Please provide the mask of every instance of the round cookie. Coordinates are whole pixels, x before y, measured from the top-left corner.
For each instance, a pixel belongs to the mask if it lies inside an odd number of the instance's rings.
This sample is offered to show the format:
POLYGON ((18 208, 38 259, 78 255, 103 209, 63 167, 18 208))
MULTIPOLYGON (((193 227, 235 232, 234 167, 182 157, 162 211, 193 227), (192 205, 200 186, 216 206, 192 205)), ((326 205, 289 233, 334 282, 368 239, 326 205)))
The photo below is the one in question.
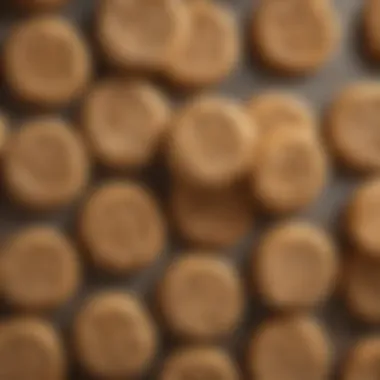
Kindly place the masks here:
POLYGON ((328 111, 327 116, 327 136, 333 152, 341 162, 349 168, 364 172, 376 172, 380 171, 380 150, 378 142, 380 138, 380 83, 374 82, 361 82, 349 86, 342 90, 333 102, 328 111))
POLYGON ((60 7, 66 4, 70 0, 16 0, 14 1, 18 7, 19 8, 23 10, 32 11, 45 11, 45 10, 49 11, 52 9, 60 7))
POLYGON ((378 27, 380 20, 379 14, 380 14, 380 0, 365 0, 363 10, 364 41, 363 41, 367 51, 372 59, 375 61, 380 61, 380 33, 378 27))
POLYGON ((314 307, 322 303, 332 292, 336 282, 338 267, 338 257, 336 247, 330 236, 320 228, 306 222, 298 221, 291 221, 282 223, 267 232, 262 239, 253 257, 252 273, 259 293, 267 304, 278 309, 300 309, 314 307))
POLYGON ((100 2, 97 10, 96 27, 96 32, 100 47, 107 61, 124 69, 131 69, 161 71, 166 61, 187 37, 189 20, 188 12, 183 1, 179 0, 133 0, 129 1, 121 0, 110 0, 100 2))
POLYGON ((62 343, 53 327, 48 323, 38 319, 26 318, 16 318, 4 320, 0 323, 0 358, 1 378, 9 380, 40 380, 44 379, 55 380, 62 380, 66 379, 66 359, 62 343))
POLYGON ((322 147, 317 141, 306 134, 295 134, 290 130, 284 130, 269 136, 261 142, 254 170, 252 170, 252 186, 254 195, 265 210, 274 213, 286 213, 299 211, 314 202, 319 196, 323 190, 327 181, 328 173, 327 157, 322 147))
POLYGON ((128 378, 142 374, 153 360, 157 349, 157 333, 153 321, 145 308, 138 299, 129 293, 105 292, 96 295, 86 301, 76 317, 73 328, 73 341, 79 363, 89 374, 95 377, 111 379, 128 378))
POLYGON ((378 364, 380 360, 380 338, 376 335, 373 336, 359 339, 349 351, 348 355, 344 364, 341 379, 345 380, 379 379, 380 375, 380 370, 378 364))
POLYGON ((33 209, 44 210, 61 207, 68 204, 78 198, 85 188, 89 180, 89 161, 82 142, 77 133, 73 131, 67 123, 57 118, 51 117, 40 117, 24 122, 19 129, 11 135, 4 156, 4 180, 11 196, 20 203, 33 209))
POLYGON ((326 333, 322 327, 314 320, 309 317, 301 316, 283 317, 264 322, 253 335, 250 342, 248 352, 248 361, 249 379, 256 380, 324 380, 328 378, 331 368, 331 347, 326 333))
POLYGON ((48 107, 58 107, 63 106, 77 98, 83 93, 92 75, 92 64, 89 51, 81 34, 73 25, 61 17, 52 15, 35 17, 15 25, 12 29, 5 43, 3 55, 5 79, 10 89, 15 96, 27 102, 48 107))
POLYGON ((347 236, 361 254, 378 259, 380 258, 380 237, 378 232, 380 225, 380 179, 375 178, 368 181, 358 187, 354 192, 348 205, 346 213, 346 230, 347 236))
POLYGON ((200 190, 178 182, 173 185, 170 201, 170 208, 175 226, 180 235, 187 241, 197 246, 215 247, 219 248, 226 247, 230 247, 235 244, 249 232, 253 223, 253 208, 246 190, 243 186, 236 185, 225 189, 204 189, 200 190))
POLYGON ((170 111, 168 101, 160 91, 148 83, 143 81, 114 79, 108 79, 96 85, 85 99, 82 111, 82 122, 85 134, 91 151, 98 161, 107 166, 118 169, 132 169, 144 166, 151 162, 158 150, 160 144, 169 124, 170 111))
POLYGON ((170 81, 181 87, 197 87, 209 85, 217 83, 221 81, 231 73, 239 61, 240 55, 240 46, 238 26, 231 10, 218 3, 210 1, 205 1, 196 0, 187 2, 187 12, 189 12, 189 32, 187 38, 179 48, 169 57, 166 70, 166 74, 170 81))
POLYGON ((345 268, 342 286, 343 291, 346 302, 349 309, 356 317, 368 323, 376 323, 380 322, 380 261, 358 255, 357 253, 349 258, 345 268))
POLYGON ((96 266, 108 271, 120 274, 128 274, 144 268, 153 263, 165 248, 166 240, 166 229, 164 219, 153 196, 143 187, 132 182, 108 182, 96 190, 86 203, 80 217, 80 232, 82 240, 89 252, 90 257, 96 266))
POLYGON ((213 257, 206 252, 200 252, 194 251, 183 255, 172 263, 166 271, 159 287, 158 302, 165 322, 170 331, 180 338, 195 340, 212 340, 220 338, 232 332, 237 326, 240 321, 244 306, 243 291, 238 272, 232 267, 217 258, 213 257))
POLYGON ((205 379, 222 380, 240 380, 238 368, 226 352, 219 348, 203 346, 191 346, 185 348, 176 350, 168 356, 164 362, 162 370, 158 380, 196 380, 201 378, 205 379))
POLYGON ((259 135, 263 138, 269 134, 274 133, 282 129, 289 130, 295 133, 305 133, 310 134, 313 138, 316 133, 316 119, 309 105, 301 98, 290 93, 277 91, 271 91, 252 97, 247 104, 247 110, 253 121, 258 126, 259 135))
POLYGON ((315 71, 325 64, 331 57, 337 45, 340 35, 340 23, 330 2, 315 0, 301 0, 271 1, 261 0, 253 17, 252 30, 254 50, 260 57, 264 64, 282 73, 293 75, 304 75, 315 71))
POLYGON ((252 165, 256 140, 256 127, 251 121, 240 105, 231 100, 215 96, 202 96, 190 102, 182 108, 174 118, 169 140, 168 154, 169 164, 177 177, 190 185, 207 188, 214 188, 227 187, 239 181, 244 175, 248 173, 252 165))
POLYGON ((80 266, 76 250, 61 232, 52 227, 44 226, 37 226, 28 228, 17 233, 8 240, 2 250, 0 258, 1 287, 2 295, 10 304, 24 309, 41 310, 59 307, 71 298, 79 286, 80 278, 80 266))

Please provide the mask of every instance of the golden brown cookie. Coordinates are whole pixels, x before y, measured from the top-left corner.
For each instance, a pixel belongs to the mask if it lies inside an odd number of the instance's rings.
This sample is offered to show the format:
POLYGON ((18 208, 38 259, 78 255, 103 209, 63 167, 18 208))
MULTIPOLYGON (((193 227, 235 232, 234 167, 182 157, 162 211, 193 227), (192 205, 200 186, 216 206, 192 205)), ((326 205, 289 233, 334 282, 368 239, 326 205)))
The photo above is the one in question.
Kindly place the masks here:
POLYGON ((99 162, 107 166, 119 169, 128 169, 139 168, 151 162, 157 152, 169 124, 170 112, 168 101, 160 91, 145 81, 125 80, 118 79, 109 79, 97 84, 86 98, 82 110, 82 122, 87 141, 92 152, 99 162))
POLYGON ((275 91, 269 91, 251 98, 247 103, 247 110, 252 119, 256 124, 259 131, 259 135, 265 138, 268 134, 276 132, 281 129, 290 130, 295 133, 309 133, 313 138, 316 131, 316 118, 308 104, 302 98, 287 92, 275 91))
POLYGON ((341 379, 344 380, 351 380, 378 379, 380 375, 379 363, 380 359, 380 339, 378 335, 368 337, 359 339, 351 348, 344 364, 341 379))
POLYGON ((58 230, 52 227, 42 226, 36 226, 22 230, 7 240, 0 257, 1 289, 3 297, 12 305, 22 308, 36 310, 55 308, 60 306, 70 299, 78 288, 80 280, 80 265, 76 250, 68 239, 58 230))
POLYGON ((182 87, 196 87, 214 84, 221 81, 231 73, 239 61, 240 55, 240 48, 239 33, 237 23, 231 10, 217 2, 198 0, 192 0, 187 3, 187 11, 189 14, 189 32, 187 38, 177 50, 169 57, 166 69, 166 76, 175 84, 182 87))
POLYGON ((96 32, 100 47, 108 62, 125 69, 131 69, 160 71, 169 57, 183 42, 188 32, 189 17, 184 2, 180 0, 133 0, 129 1, 121 0, 110 0, 100 2, 97 10, 96 27, 96 32))
POLYGON ((236 365, 225 351, 219 348, 203 346, 191 346, 185 348, 179 349, 171 353, 164 362, 162 370, 158 380, 196 380, 201 378, 209 380, 240 380, 239 370, 236 365))
POLYGON ((363 10, 364 41, 363 41, 366 48, 372 59, 376 61, 380 61, 380 32, 378 26, 380 22, 380 0, 363 0, 364 5, 363 10))
POLYGON ((69 0, 16 0, 14 1, 19 8, 23 10, 32 11, 32 10, 39 11, 50 10, 54 8, 57 8, 64 5, 64 4, 68 3, 69 0))
POLYGON ((156 201, 149 191, 134 182, 121 181, 102 184, 87 201, 81 214, 80 221, 80 232, 83 242, 87 248, 92 260, 97 267, 116 273, 130 273, 146 267, 153 263, 159 256, 165 247, 166 241, 166 233, 165 222, 156 201))
POLYGON ((331 370, 331 346, 326 333, 320 324, 310 317, 302 316, 297 316, 293 317, 283 317, 263 322, 255 332, 250 341, 248 352, 248 368, 250 376, 249 379, 256 380, 323 380, 327 379, 331 370))
POLYGON ((256 128, 240 105, 232 100, 216 96, 201 96, 185 105, 174 118, 169 140, 168 154, 169 164, 177 177, 191 185, 202 187, 215 188, 226 187, 240 180, 244 175, 248 173, 254 159, 254 151, 257 133, 256 128))
POLYGON ((252 30, 254 45, 254 53, 259 55, 264 64, 278 71, 293 75, 301 75, 316 71, 330 59, 336 48, 340 35, 340 23, 330 2, 315 0, 277 0, 271 1, 261 0, 253 17, 252 30))
POLYGON ((26 318, 16 318, 4 320, 0 323, 0 370, 1 378, 5 380, 40 380, 44 379, 55 380, 62 380, 66 379, 66 356, 60 338, 52 326, 48 323, 38 319, 26 318))
POLYGON ((6 41, 3 54, 5 79, 10 89, 18 98, 31 103, 49 107, 57 107, 65 105, 80 96, 90 80, 92 69, 91 57, 83 37, 76 27, 61 17, 52 15, 35 17, 17 24, 12 29, 6 41))
POLYGON ((327 136, 333 152, 341 162, 350 168, 364 172, 375 172, 380 171, 380 148, 379 144, 380 138, 380 83, 375 82, 363 82, 350 85, 341 91, 335 99, 329 109, 327 115, 327 136))
POLYGON ((89 180, 89 161, 81 139, 73 129, 67 123, 60 119, 52 117, 39 117, 23 123, 20 128, 11 135, 4 156, 4 180, 11 196, 19 202, 33 209, 44 210, 56 208, 66 205, 79 197, 85 188, 89 180))
POLYGON ((237 271, 223 261, 213 257, 206 252, 194 251, 183 254, 171 264, 164 275, 159 288, 158 301, 164 319, 170 331, 179 337, 195 340, 213 340, 224 336, 230 333, 237 327, 242 315, 244 303, 242 286, 237 271))
POLYGON ((137 298, 129 293, 106 292, 95 295, 84 303, 75 320, 73 331, 74 345, 78 360, 81 365, 90 375, 101 378, 114 379, 128 378, 144 373, 156 354, 157 346, 157 335, 156 328, 150 316, 145 308, 137 298))
POLYGON ((345 268, 342 287, 348 308, 356 317, 368 323, 376 323, 380 322, 380 261, 365 257, 356 253, 348 258, 345 268))
POLYGON ((229 247, 239 242, 251 229, 253 222, 253 207, 249 195, 244 186, 237 185, 223 189, 204 189, 200 190, 178 182, 173 185, 170 201, 170 208, 175 226, 181 237, 193 244, 197 246, 218 247, 229 247))
POLYGON ((320 196, 327 182, 328 172, 327 158, 324 149, 317 141, 306 134, 295 134, 290 130, 282 130, 261 141, 260 148, 255 167, 252 171, 252 186, 254 195, 260 203, 263 208, 272 213, 285 213, 299 211, 314 202, 320 196))
POLYGON ((278 309, 299 309, 317 306, 327 298, 333 290, 336 282, 338 269, 338 258, 337 249, 331 237, 322 229, 307 222, 299 221, 288 221, 278 225, 265 234, 253 256, 253 264, 252 268, 253 276, 257 290, 267 304, 278 309))
POLYGON ((358 187, 354 192, 348 205, 346 213, 346 232, 349 239, 356 247, 358 251, 362 254, 376 259, 380 259, 380 236, 379 232, 380 224, 380 179, 375 178, 368 181, 358 187))

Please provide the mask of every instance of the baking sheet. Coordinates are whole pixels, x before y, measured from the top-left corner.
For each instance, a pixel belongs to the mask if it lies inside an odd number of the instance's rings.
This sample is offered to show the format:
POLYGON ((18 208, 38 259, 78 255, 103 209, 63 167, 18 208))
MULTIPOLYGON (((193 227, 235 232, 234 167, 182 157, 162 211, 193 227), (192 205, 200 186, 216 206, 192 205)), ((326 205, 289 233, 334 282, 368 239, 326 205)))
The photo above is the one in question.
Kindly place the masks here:
MULTIPOLYGON (((234 97, 245 99, 263 90, 274 89, 285 89, 304 96, 320 114, 341 87, 356 80, 367 79, 377 79, 380 70, 369 65, 360 51, 360 19, 362 0, 334 0, 342 22, 343 36, 341 43, 332 60, 314 76, 298 79, 280 78, 264 70, 251 60, 249 52, 246 50, 244 58, 234 73, 214 90, 234 97)), ((84 284, 76 297, 62 309, 48 316, 62 329, 68 344, 70 324, 74 315, 84 297, 98 289, 111 288, 126 288, 137 292, 151 304, 156 282, 171 259, 183 247, 173 239, 157 264, 135 276, 128 278, 117 278, 97 273, 86 267, 84 284)), ((317 203, 302 214, 332 231, 338 230, 341 212, 358 179, 336 172, 328 187, 317 203)), ((78 209, 75 205, 61 212, 47 215, 30 214, 9 203, 3 191, 0 197, 0 238, 22 227, 35 223, 46 222, 58 225, 75 237, 75 222, 78 209)), ((351 340, 374 329, 364 326, 350 318, 341 302, 336 298, 315 313, 325 322, 335 345, 338 364, 351 340)), ((243 324, 230 341, 225 343, 237 360, 241 361, 248 334, 269 313, 257 300, 249 297, 248 308, 243 324)), ((241 270, 243 275, 247 278, 246 268, 245 264, 251 255, 251 248, 262 230, 271 224, 268 220, 253 224, 252 233, 235 247, 233 254, 227 256, 227 260, 232 260, 241 270)), ((95 0, 74 0, 61 12, 80 26, 89 35, 95 0)), ((255 0, 214 0, 224 2, 233 8, 240 20, 242 38, 246 36, 255 0)), ((0 107, 6 110, 12 118, 13 128, 17 128, 17 121, 39 111, 25 109, 14 103, 4 87, 0 93, 0 107)), ((162 166, 158 164, 141 175, 142 180, 149 178, 149 184, 157 190, 163 201, 167 188, 167 174, 162 166)), ((12 22, 25 16, 14 14, 7 9, 7 1, 2 0, 0 6, 0 39, 4 38, 12 22)), ((146 379, 154 379, 160 359, 173 344, 163 333, 163 346, 156 364, 147 375, 146 379)), ((94 184, 106 178, 116 178, 116 173, 105 173, 100 170, 95 173, 94 184)), ((70 379, 86 379, 74 365, 71 371, 70 379)), ((62 112, 67 117, 74 117, 76 105, 62 112)), ((8 314, 9 310, 2 304, 2 315, 8 314)), ((108 74, 101 68, 98 77, 108 74)))

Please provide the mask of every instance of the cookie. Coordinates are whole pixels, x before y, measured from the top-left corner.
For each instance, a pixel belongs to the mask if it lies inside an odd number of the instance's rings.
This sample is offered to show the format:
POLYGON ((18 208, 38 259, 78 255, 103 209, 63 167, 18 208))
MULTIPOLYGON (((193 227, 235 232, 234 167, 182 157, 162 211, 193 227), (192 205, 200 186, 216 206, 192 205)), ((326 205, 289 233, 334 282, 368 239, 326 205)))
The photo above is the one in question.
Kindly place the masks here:
POLYGON ((330 146, 332 151, 340 162, 348 168, 361 172, 369 173, 380 171, 380 149, 377 142, 380 138, 380 83, 375 82, 362 82, 350 85, 341 91, 331 104, 327 112, 326 129, 327 140, 330 146))
POLYGON ((153 2, 149 0, 134 0, 130 1, 120 0, 99 1, 96 19, 96 33, 100 48, 106 60, 113 65, 123 69, 131 69, 155 71, 162 71, 166 61, 183 42, 188 32, 189 17, 184 2, 180 0, 158 0, 153 2))
POLYGON ((88 183, 90 174, 90 164, 85 150, 82 141, 74 130, 63 120, 53 117, 38 117, 25 122, 10 136, 4 156, 4 181, 11 197, 20 203, 32 209, 39 210, 49 210, 64 206, 74 201, 81 195, 88 183))
POLYGON ((237 22, 231 10, 219 3, 208 1, 202 1, 197 0, 190 1, 186 4, 189 15, 189 30, 187 38, 183 43, 168 59, 166 70, 166 75, 169 80, 176 85, 183 88, 191 88, 211 85, 219 82, 231 74, 240 59, 240 49, 239 32, 237 22))
POLYGON ((380 322, 380 262, 371 258, 364 257, 356 252, 355 254, 351 254, 346 263, 342 285, 343 293, 348 308, 353 315, 359 319, 368 323, 376 323, 380 322))
POLYGON ((326 154, 322 146, 315 140, 304 134, 295 134, 291 130, 273 134, 260 143, 260 147, 257 157, 256 164, 251 176, 253 194, 265 211, 275 214, 289 213, 301 210, 316 201, 325 187, 328 177, 328 167, 326 154))
POLYGON ((1 285, 2 295, 10 304, 23 309, 42 310, 56 308, 62 305, 72 297, 78 288, 80 280, 80 265, 76 250, 71 243, 60 231, 54 228, 42 225, 23 229, 7 240, 0 256, 1 270, 1 285))
POLYGON ((380 180, 376 178, 368 181, 362 184, 355 190, 347 207, 346 216, 346 233, 349 239, 356 247, 358 251, 362 254, 376 259, 380 259, 380 237, 378 232, 380 224, 380 180))
POLYGON ((92 376, 101 378, 114 379, 128 378, 142 374, 153 360, 157 349, 157 333, 153 321, 145 308, 138 299, 128 293, 109 292, 98 293, 85 302, 75 319, 73 329, 73 342, 79 364, 92 376))
POLYGON ((92 153, 97 160, 108 167, 119 169, 136 169, 145 166, 151 162, 157 152, 169 125, 170 111, 168 102, 163 93, 147 82, 134 80, 108 79, 96 85, 84 100, 82 111, 82 122, 86 138, 92 153))
POLYGON ((258 54, 265 65, 281 73, 292 75, 303 75, 315 72, 330 60, 336 48, 340 38, 340 23, 330 2, 315 0, 306 0, 271 1, 261 0, 255 12, 252 24, 253 47, 254 55, 258 54))
POLYGON ((311 137, 315 137, 317 124, 315 115, 308 104, 302 98, 287 92, 275 91, 268 91, 253 97, 246 103, 247 110, 253 121, 258 126, 259 135, 263 138, 269 134, 274 133, 282 129, 289 130, 295 133, 309 133, 311 137))
POLYGON ((241 378, 237 367, 228 354, 219 348, 204 346, 189 346, 172 352, 164 361, 162 370, 158 380, 181 380, 185 378, 189 380, 195 380, 200 378, 218 380, 238 380, 241 378))
POLYGON ((19 23, 13 26, 5 43, 3 55, 4 63, 4 75, 9 88, 16 97, 24 101, 45 107, 58 107, 63 106, 78 98, 84 91, 90 80, 92 73, 92 60, 87 46, 80 32, 68 21, 58 16, 38 16, 19 23))
POLYGON ((216 96, 204 95, 188 103, 179 110, 173 121, 173 126, 170 132, 168 148, 168 158, 169 164, 176 177, 196 187, 211 188, 227 187, 237 182, 248 173, 254 159, 254 152, 256 140, 256 126, 252 123, 242 107, 232 100, 216 96))
POLYGON ((146 189, 139 185, 131 182, 124 181, 105 183, 94 192, 87 201, 81 213, 79 224, 81 238, 94 264, 99 268, 118 274, 128 274, 147 267, 155 261, 165 248, 166 240, 166 231, 164 218, 153 196, 146 189))
POLYGON ((343 367, 341 379, 344 380, 350 380, 375 379, 380 377, 380 371, 378 365, 380 358, 380 338, 376 335, 373 336, 359 339, 350 349, 343 367))
POLYGON ((374 61, 380 61, 380 33, 378 29, 378 25, 380 21, 379 13, 380 13, 380 0, 365 0, 363 8, 363 40, 364 38, 363 44, 370 56, 374 61))
POLYGON ((62 380, 66 379, 66 357, 61 340, 54 328, 48 323, 38 319, 30 318, 15 318, 3 320, 0 324, 0 371, 2 379, 33 380, 40 380, 44 379, 55 380, 62 380))
POLYGON ((253 264, 252 268, 253 276, 257 290, 266 304, 277 309, 294 310, 315 307, 319 305, 329 297, 333 290, 336 282, 338 267, 338 258, 337 249, 331 237, 319 227, 303 221, 288 221, 280 224, 267 232, 262 238, 253 255, 253 264))
POLYGON ((237 271, 224 262, 206 252, 195 251, 184 253, 169 266, 164 275, 159 286, 158 303, 164 320, 169 330, 177 337, 187 339, 201 341, 208 341, 218 339, 231 333, 237 326, 242 316, 244 300, 242 286, 237 271))
POLYGON ((0 155, 1 157, 4 153, 9 136, 9 120, 7 116, 1 111, 0 112, 0 155))
POLYGON ((247 359, 248 361, 249 379, 256 380, 282 380, 286 379, 299 380, 323 380, 327 379, 331 370, 332 358, 331 346, 326 333, 321 325, 312 318, 304 316, 296 316, 294 317, 283 317, 263 322, 255 332, 250 340, 247 359))
POLYGON ((182 238, 195 246, 213 247, 218 248, 230 247, 239 242, 244 236, 248 234, 253 224, 253 210, 252 203, 247 190, 244 185, 237 185, 221 189, 198 189, 178 182, 173 184, 170 200, 170 209, 174 224, 177 231, 182 238))

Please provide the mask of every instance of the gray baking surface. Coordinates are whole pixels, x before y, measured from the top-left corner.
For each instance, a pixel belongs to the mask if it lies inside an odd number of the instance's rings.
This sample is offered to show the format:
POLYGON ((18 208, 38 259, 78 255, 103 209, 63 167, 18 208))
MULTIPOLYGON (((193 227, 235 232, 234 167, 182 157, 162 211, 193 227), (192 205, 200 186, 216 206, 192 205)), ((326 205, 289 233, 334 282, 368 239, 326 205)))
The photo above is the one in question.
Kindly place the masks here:
MULTIPOLYGON (((245 99, 264 90, 273 89, 285 89, 303 95, 320 114, 341 87, 353 81, 365 79, 375 79, 380 70, 377 71, 367 63, 360 51, 359 30, 362 0, 334 0, 343 25, 343 36, 339 48, 330 62, 314 76, 300 79, 279 78, 265 71, 250 59, 250 55, 247 48, 241 63, 234 73, 214 90, 234 97, 245 99)), ((86 265, 84 285, 71 303, 50 316, 61 328, 69 348, 71 322, 83 298, 99 289, 121 287, 138 292, 151 306, 156 282, 169 262, 184 246, 173 239, 160 260, 154 266, 131 278, 116 278, 97 273, 86 265)), ((304 216, 317 223, 321 223, 329 230, 336 232, 342 210, 350 193, 359 180, 352 177, 335 172, 328 187, 318 202, 305 212, 304 216)), ((316 311, 317 316, 324 321, 336 347, 336 359, 339 364, 350 342, 358 336, 374 330, 351 319, 340 301, 334 298, 322 309, 316 311)), ((76 217, 80 204, 53 215, 41 215, 29 214, 13 205, 2 195, 0 199, 0 233, 3 237, 23 226, 41 222, 55 223, 74 236, 76 217)), ((242 326, 226 344, 239 362, 243 362, 243 353, 248 334, 269 313, 258 301, 249 295, 247 312, 242 326)), ((234 248, 232 254, 225 255, 227 260, 232 260, 241 270, 243 275, 247 278, 246 265, 251 254, 251 248, 262 230, 270 225, 270 221, 258 221, 254 220, 252 234, 234 248)), ((92 21, 94 0, 73 0, 62 12, 88 32, 92 21)), ((246 37, 255 0, 223 0, 234 9, 240 20, 241 32, 246 37)), ((160 164, 148 169, 140 178, 148 180, 164 200, 167 187, 167 176, 160 164)), ((4 88, 0 94, 0 105, 12 116, 13 128, 17 128, 17 121, 30 116, 32 110, 26 110, 12 102, 10 96, 4 88)), ((7 8, 2 0, 0 7, 0 27, 1 37, 5 37, 9 26, 15 19, 21 19, 25 16, 15 14, 1 8, 7 8)), ((95 174, 94 183, 105 178, 129 177, 114 173, 105 173, 99 170, 95 174)), ((70 379, 86 379, 73 364, 70 379)), ((163 335, 163 345, 160 357, 174 344, 163 335)), ((155 379, 160 360, 158 357, 157 362, 149 372, 146 379, 155 379)), ((64 116, 74 117, 76 106, 64 111, 64 116)), ((98 76, 108 75, 106 70, 101 69, 98 76)), ((3 315, 12 312, 3 305, 3 315)), ((86 33, 88 37, 90 42, 90 34, 86 33)))

